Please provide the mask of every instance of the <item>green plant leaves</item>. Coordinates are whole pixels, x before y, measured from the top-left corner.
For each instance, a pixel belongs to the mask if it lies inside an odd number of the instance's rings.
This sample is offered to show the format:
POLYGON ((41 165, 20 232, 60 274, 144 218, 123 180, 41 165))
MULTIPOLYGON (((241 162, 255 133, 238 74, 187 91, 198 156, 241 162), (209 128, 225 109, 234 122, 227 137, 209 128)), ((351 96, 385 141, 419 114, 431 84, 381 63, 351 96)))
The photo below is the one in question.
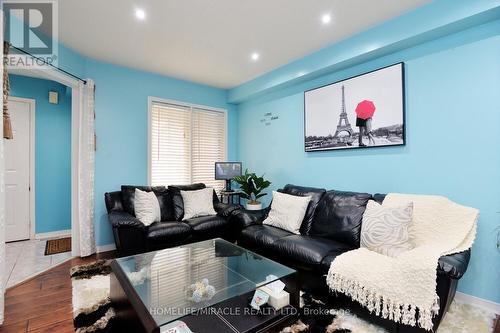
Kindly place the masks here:
POLYGON ((243 193, 241 196, 246 199, 254 201, 268 194, 266 193, 261 193, 272 184, 270 181, 264 179, 264 175, 259 177, 254 173, 249 173, 247 168, 244 174, 233 178, 234 181, 240 185, 240 189, 243 193))

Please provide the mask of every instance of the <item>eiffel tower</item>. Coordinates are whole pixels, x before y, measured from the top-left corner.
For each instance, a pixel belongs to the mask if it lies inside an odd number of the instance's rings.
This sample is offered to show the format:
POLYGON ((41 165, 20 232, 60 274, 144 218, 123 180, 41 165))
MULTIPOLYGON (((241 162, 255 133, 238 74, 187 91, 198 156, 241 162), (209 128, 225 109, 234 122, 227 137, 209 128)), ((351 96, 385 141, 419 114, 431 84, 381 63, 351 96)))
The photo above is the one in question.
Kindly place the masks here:
POLYGON ((334 138, 338 137, 341 132, 347 132, 351 137, 353 134, 353 130, 349 122, 348 117, 346 112, 345 99, 345 91, 344 93, 345 88, 343 84, 342 87, 342 110, 335 134, 334 133, 334 138))

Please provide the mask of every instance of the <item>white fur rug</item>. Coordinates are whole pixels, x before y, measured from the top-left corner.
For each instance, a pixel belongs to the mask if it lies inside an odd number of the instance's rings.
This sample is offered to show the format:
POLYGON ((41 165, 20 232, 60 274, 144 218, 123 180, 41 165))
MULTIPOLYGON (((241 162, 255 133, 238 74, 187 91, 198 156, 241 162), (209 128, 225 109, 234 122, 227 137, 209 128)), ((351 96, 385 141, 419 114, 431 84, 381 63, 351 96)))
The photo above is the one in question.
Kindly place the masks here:
MULTIPOLYGON (((436 333, 492 333, 494 321, 497 315, 469 304, 454 301, 442 321, 436 333)), ((332 311, 336 316, 330 327, 335 330, 348 329, 355 333, 387 333, 387 331, 358 318, 347 311, 339 310, 332 311)))
POLYGON ((493 332, 493 326, 496 314, 468 304, 454 301, 450 307, 449 311, 446 314, 437 332, 438 333, 488 333, 493 332))
MULTIPOLYGON (((493 333, 493 327, 495 319, 497 315, 466 303, 454 301, 441 323, 439 328, 436 333, 493 333)), ((325 333, 332 333, 344 330, 349 330, 353 333, 388 333, 385 329, 361 319, 346 310, 334 310, 328 312, 335 317, 332 322, 326 328, 325 333)), ((300 321, 289 327, 282 329, 280 333, 291 333, 308 332, 309 327, 300 321)), ((311 301, 321 306, 325 304, 316 300, 311 301)), ((301 297, 301 307, 304 305, 301 297)))

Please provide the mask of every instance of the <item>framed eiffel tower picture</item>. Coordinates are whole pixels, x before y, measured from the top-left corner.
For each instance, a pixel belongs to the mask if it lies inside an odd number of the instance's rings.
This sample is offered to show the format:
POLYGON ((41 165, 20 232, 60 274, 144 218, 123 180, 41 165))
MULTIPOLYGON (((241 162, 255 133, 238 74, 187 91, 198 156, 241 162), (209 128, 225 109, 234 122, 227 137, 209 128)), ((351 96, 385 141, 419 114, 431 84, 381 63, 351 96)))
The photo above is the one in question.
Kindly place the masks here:
POLYGON ((404 63, 400 63, 379 69, 324 86, 304 92, 304 118, 305 152, 329 150, 397 146, 405 144, 405 109, 404 86, 404 63))

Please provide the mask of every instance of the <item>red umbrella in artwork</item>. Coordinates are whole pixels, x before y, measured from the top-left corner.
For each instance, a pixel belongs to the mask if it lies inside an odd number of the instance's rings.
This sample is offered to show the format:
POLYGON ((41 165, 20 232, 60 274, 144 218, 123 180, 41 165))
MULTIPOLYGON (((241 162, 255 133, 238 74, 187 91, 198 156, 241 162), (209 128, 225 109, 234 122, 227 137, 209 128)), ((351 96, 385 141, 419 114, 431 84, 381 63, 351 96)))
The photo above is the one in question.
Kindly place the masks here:
POLYGON ((356 113, 358 118, 365 119, 365 120, 370 118, 373 117, 376 108, 373 102, 368 100, 364 100, 358 104, 355 110, 356 113))

